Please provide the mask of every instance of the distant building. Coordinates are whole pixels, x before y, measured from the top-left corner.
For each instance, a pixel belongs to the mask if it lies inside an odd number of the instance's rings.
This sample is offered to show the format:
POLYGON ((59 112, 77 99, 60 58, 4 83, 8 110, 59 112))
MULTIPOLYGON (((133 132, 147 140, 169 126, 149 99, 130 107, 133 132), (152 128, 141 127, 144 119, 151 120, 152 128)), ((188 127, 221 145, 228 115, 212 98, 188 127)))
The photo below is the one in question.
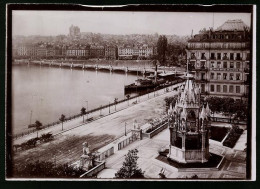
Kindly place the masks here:
POLYGON ((41 45, 36 47, 37 57, 44 58, 46 58, 47 54, 47 49, 46 45, 42 45, 44 44, 41 45))
POLYGON ((28 46, 26 45, 20 45, 19 47, 18 45, 17 51, 17 55, 20 56, 28 56, 29 55, 28 50, 28 46))
POLYGON ((215 30, 211 29, 207 31, 203 31, 196 35, 188 41, 188 45, 186 50, 187 54, 187 62, 189 70, 193 71, 195 78, 200 84, 202 94, 225 97, 223 96, 228 96, 236 98, 247 97, 249 90, 249 80, 250 82, 249 72, 251 56, 250 49, 250 28, 244 24, 242 20, 229 20, 215 30))
POLYGON ((105 56, 105 51, 104 46, 98 45, 91 45, 90 48, 90 58, 104 58, 105 56))
POLYGON ((126 46, 122 46, 118 47, 118 59, 122 60, 123 59, 133 59, 133 54, 134 50, 133 47, 132 47, 128 45, 126 46))
POLYGON ((55 55, 55 48, 52 46, 46 46, 47 51, 46 54, 47 57, 54 57, 55 55))
POLYGON ((105 59, 109 59, 107 60, 112 59, 117 59, 118 52, 117 51, 117 47, 115 46, 110 45, 106 45, 105 48, 105 59))
POLYGON ((89 47, 85 46, 81 46, 73 45, 68 47, 67 46, 66 52, 66 56, 69 57, 83 57, 88 58, 89 56, 89 47))
POLYGON ((153 50, 154 52, 154 48, 152 47, 147 46, 149 45, 142 45, 144 46, 139 47, 139 57, 143 57, 147 58, 151 57, 154 53, 153 50))
POLYGON ((80 28, 77 26, 70 25, 72 26, 69 28, 69 33, 70 37, 75 37, 80 35, 80 28))
POLYGON ((62 57, 62 47, 60 46, 55 46, 54 48, 56 58, 57 57, 62 57))

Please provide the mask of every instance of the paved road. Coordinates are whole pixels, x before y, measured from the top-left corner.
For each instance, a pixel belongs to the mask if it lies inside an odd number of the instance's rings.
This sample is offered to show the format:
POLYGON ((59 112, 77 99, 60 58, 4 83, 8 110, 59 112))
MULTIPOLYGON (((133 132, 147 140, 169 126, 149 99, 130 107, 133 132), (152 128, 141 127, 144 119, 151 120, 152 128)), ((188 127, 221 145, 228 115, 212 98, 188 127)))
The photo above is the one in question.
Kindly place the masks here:
POLYGON ((116 105, 109 108, 102 109, 101 111, 97 111, 86 116, 84 118, 93 118, 96 120, 88 123, 83 123, 83 117, 80 117, 63 123, 63 132, 62 129, 62 123, 39 131, 22 137, 14 140, 12 144, 20 144, 23 142, 35 137, 40 136, 44 133, 50 132, 55 135, 61 133, 64 135, 72 133, 79 134, 87 134, 84 132, 86 129, 97 135, 99 132, 107 134, 120 135, 124 133, 124 129, 125 121, 127 124, 127 130, 131 130, 134 119, 136 119, 138 123, 142 124, 146 123, 148 119, 151 119, 160 117, 164 110, 164 98, 167 96, 173 96, 175 92, 171 91, 173 88, 181 84, 178 84, 168 88, 172 89, 168 92, 163 89, 151 93, 137 98, 132 99, 116 105))

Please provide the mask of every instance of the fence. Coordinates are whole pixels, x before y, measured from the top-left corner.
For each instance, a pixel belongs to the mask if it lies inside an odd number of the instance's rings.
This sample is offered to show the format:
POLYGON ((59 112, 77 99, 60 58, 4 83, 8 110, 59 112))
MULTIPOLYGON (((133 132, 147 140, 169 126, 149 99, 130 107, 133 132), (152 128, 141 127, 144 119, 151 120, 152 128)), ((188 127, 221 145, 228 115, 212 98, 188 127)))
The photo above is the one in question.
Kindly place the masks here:
MULTIPOLYGON (((25 132, 19 133, 20 134, 15 134, 14 137, 16 139, 22 137, 31 133, 37 132, 37 131, 45 129, 50 127, 53 126, 63 123, 60 121, 55 121, 57 122, 53 122, 46 125, 44 125, 39 129, 31 129, 25 132)), ((79 117, 82 115, 80 114, 76 114, 78 115, 74 115, 67 118, 65 118, 64 122, 66 122, 79 117)))
POLYGON ((118 150, 120 150, 130 144, 136 140, 137 140, 137 137, 135 135, 131 135, 131 136, 127 138, 119 143, 118 144, 118 150))
POLYGON ((99 154, 98 159, 100 161, 101 161, 114 154, 114 147, 112 147, 103 152, 99 154))
POLYGON ((211 121, 216 122, 230 123, 237 124, 247 124, 247 121, 245 120, 240 120, 231 118, 227 118, 215 117, 211 117, 211 121))
POLYGON ((96 161, 93 163, 98 163, 96 166, 80 176, 80 178, 85 177, 90 177, 94 176, 105 168, 105 162, 102 162, 96 161))
POLYGON ((150 132, 148 133, 142 133, 143 137, 152 138, 153 137, 168 127, 168 123, 167 122, 163 124, 156 128, 150 132))

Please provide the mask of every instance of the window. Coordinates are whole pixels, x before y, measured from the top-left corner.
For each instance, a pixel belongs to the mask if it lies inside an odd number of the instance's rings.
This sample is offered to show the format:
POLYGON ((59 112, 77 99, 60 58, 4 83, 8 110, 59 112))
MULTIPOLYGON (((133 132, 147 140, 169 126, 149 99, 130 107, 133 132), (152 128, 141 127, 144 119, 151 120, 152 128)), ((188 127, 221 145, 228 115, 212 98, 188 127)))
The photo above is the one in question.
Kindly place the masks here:
POLYGON ((227 60, 227 53, 224 53, 223 60, 227 60))
POLYGON ((221 68, 221 62, 217 62, 217 68, 221 68))
POLYGON ((212 85, 210 86, 211 92, 214 92, 214 85, 212 85))
POLYGON ((205 84, 201 84, 201 92, 204 93, 205 91, 205 84))
POLYGON ((217 59, 220 60, 221 58, 221 53, 217 53, 217 59))
POLYGON ((214 79, 214 73, 211 73, 211 77, 209 78, 214 79))
POLYGON ((205 54, 206 53, 201 53, 201 59, 206 59, 205 54))
POLYGON ((223 68, 227 68, 227 62, 223 62, 223 68))
POLYGON ((215 53, 211 53, 211 59, 215 59, 215 53))
POLYGON ((237 62, 236 64, 236 68, 238 68, 239 69, 241 64, 239 63, 241 62, 237 62))
POLYGON ((227 80, 227 73, 223 73, 223 80, 227 80))
POLYGON ((230 60, 234 60, 234 53, 230 53, 230 60))
POLYGON ((230 62, 230 68, 234 68, 234 62, 230 62))
POLYGON ((229 92, 232 93, 233 93, 233 86, 231 84, 229 87, 229 92))
POLYGON ((217 85, 217 92, 221 92, 220 89, 220 85, 217 85))
POLYGON ((211 67, 214 68, 214 62, 212 60, 211 65, 211 67))
POLYGON ((205 80, 205 73, 201 73, 201 80, 205 80))
POLYGON ((217 80, 221 80, 221 73, 217 73, 217 80))
POLYGON ((232 73, 230 73, 230 80, 233 80, 234 74, 232 73))
POLYGON ((246 58, 246 60, 250 60, 250 53, 247 53, 246 58))
POLYGON ((240 80, 240 74, 238 72, 236 75, 236 80, 240 80))
POLYGON ((240 86, 236 86, 236 93, 240 93, 240 86))
POLYGON ((227 85, 223 85, 223 92, 225 92, 226 94, 227 90, 227 85))
POLYGON ((237 60, 240 60, 241 58, 240 53, 237 53, 237 60))

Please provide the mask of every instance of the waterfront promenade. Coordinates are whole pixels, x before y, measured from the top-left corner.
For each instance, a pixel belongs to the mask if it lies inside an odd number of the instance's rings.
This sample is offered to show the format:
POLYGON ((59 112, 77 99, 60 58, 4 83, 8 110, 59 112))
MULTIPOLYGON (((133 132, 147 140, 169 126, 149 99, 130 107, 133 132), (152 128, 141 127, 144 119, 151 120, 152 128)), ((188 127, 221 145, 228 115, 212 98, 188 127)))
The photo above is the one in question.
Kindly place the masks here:
MULTIPOLYGON (((63 131, 62 128, 62 124, 58 124, 38 131, 24 136, 13 140, 13 144, 20 144, 30 139, 35 137, 40 136, 45 133, 51 132, 54 135, 61 134, 61 133, 65 134, 68 132, 74 132, 74 129, 77 133, 77 128, 89 128, 92 124, 99 123, 100 120, 107 120, 105 119, 111 120, 115 117, 118 118, 118 122, 116 124, 119 124, 124 131, 124 126, 126 122, 127 131, 131 130, 133 122, 134 122, 135 118, 140 125, 146 123, 150 119, 157 118, 161 116, 164 111, 162 107, 164 104, 164 98, 167 96, 172 96, 175 94, 171 91, 175 89, 182 84, 177 84, 169 87, 169 92, 163 89, 153 92, 134 98, 125 101, 109 107, 104 108, 84 116, 85 121, 83 124, 83 117, 81 116, 71 120, 63 123, 63 131), (94 121, 86 121, 87 118, 92 118, 94 121), (155 100, 156 104, 151 103, 155 100)), ((111 123, 111 126, 108 121, 106 128, 110 127, 116 127, 112 125, 116 123, 111 123)), ((114 134, 111 129, 109 129, 103 133, 108 133, 114 134)), ((119 135, 123 134, 122 130, 119 135)), ((94 127, 97 128, 98 126, 94 127)))
MULTIPOLYGON (((133 99, 129 101, 129 107, 127 101, 121 104, 118 104, 116 108, 117 112, 116 113, 114 107, 111 107, 110 115, 108 115, 108 108, 102 110, 101 115, 99 111, 88 116, 95 117, 95 121, 88 123, 82 123, 83 119, 84 118, 80 117, 71 121, 64 123, 64 131, 61 131, 61 124, 44 130, 40 130, 38 134, 39 136, 44 133, 51 132, 55 135, 54 140, 47 143, 40 144, 33 148, 27 150, 15 152, 14 157, 14 162, 18 165, 30 161, 34 161, 38 160, 43 161, 53 161, 56 163, 72 163, 79 160, 79 159, 82 154, 82 143, 86 141, 89 143, 91 150, 96 150, 102 147, 123 135, 132 129, 134 120, 141 125, 146 123, 153 119, 162 117, 165 111, 165 105, 164 98, 167 97, 172 96, 178 91, 171 91, 167 92, 163 89, 154 93, 150 93, 148 99, 148 94, 139 98, 137 104, 133 104, 137 99, 133 99)), ((19 144, 37 136, 36 132, 13 141, 14 144, 19 144)), ((174 85, 176 88, 178 85, 174 85)))

